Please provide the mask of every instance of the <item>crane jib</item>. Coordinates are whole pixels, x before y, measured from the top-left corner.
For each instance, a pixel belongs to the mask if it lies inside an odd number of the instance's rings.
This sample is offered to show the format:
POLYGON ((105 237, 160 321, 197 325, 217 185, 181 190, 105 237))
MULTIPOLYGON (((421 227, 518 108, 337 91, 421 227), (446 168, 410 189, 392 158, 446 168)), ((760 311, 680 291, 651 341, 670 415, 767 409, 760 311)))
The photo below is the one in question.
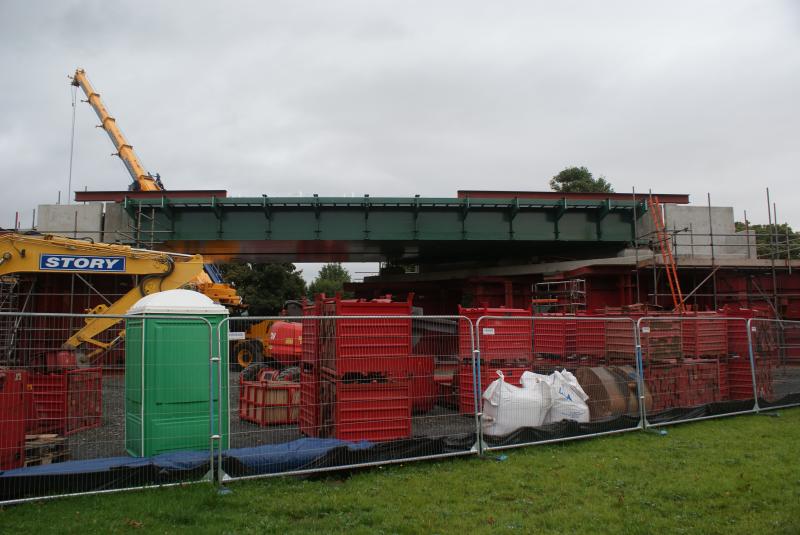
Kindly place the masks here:
POLYGON ((116 272, 126 272, 126 258, 123 256, 97 256, 40 254, 39 270, 68 271, 116 272))

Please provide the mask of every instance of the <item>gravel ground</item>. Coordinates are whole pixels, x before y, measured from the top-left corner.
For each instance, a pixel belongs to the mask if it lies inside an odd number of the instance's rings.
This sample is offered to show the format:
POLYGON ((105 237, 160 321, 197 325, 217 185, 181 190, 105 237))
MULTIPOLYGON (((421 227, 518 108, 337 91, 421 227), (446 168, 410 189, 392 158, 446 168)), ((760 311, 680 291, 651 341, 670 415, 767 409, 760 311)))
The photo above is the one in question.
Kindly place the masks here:
MULTIPOLYGON (((121 373, 103 377, 103 410, 102 427, 78 432, 68 437, 68 445, 72 459, 89 459, 127 455, 125 448, 124 378, 121 373)), ((289 425, 262 427, 242 420, 238 417, 239 373, 231 372, 230 377, 230 447, 237 448, 288 442, 303 437, 296 425, 289 425)), ((412 432, 415 437, 438 437, 459 435, 474 432, 474 419, 470 416, 464 416, 449 408, 435 406, 430 412, 413 417, 412 432)), ((775 370, 773 387, 775 398, 779 399, 787 394, 800 392, 800 368, 779 368, 775 370)))
MULTIPOLYGON (((72 459, 89 459, 127 455, 125 448, 125 413, 124 376, 119 374, 103 376, 103 412, 102 425, 97 428, 78 432, 68 436, 68 445, 72 459)), ((229 388, 230 408, 230 447, 235 448, 284 443, 303 437, 296 425, 287 425, 263 427, 241 420, 238 415, 239 395, 239 374, 231 371, 229 388)), ((437 406, 427 413, 413 416, 412 430, 413 436, 438 437, 474 432, 474 419, 470 416, 462 416, 455 411, 444 407, 437 406)))

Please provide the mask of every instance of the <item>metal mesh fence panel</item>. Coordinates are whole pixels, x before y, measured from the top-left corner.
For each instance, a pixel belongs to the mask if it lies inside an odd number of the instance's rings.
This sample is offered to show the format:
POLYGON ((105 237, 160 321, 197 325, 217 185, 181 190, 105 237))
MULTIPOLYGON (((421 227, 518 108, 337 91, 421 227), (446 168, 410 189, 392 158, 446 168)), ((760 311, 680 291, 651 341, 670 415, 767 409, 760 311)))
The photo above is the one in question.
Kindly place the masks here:
POLYGON ((212 406, 209 401, 210 363, 213 331, 208 320, 197 316, 136 316, 16 314, 13 323, 16 330, 4 366, 0 370, 0 503, 73 494, 91 493, 197 481, 206 477, 212 467, 209 420, 212 406), (74 334, 99 325, 103 332, 90 338, 103 344, 88 344, 74 334))
POLYGON ((759 319, 750 319, 749 324, 749 331, 752 348, 755 381, 759 408, 774 408, 800 405, 800 322, 794 321, 759 319))
POLYGON ((231 447, 219 453, 222 480, 330 470, 340 468, 475 453, 477 440, 474 402, 462 405, 460 393, 464 383, 472 385, 472 323, 456 316, 411 316, 409 304, 386 301, 359 303, 329 300, 307 305, 302 316, 228 318, 230 367, 228 422, 231 447), (469 351, 465 358, 461 353, 463 344, 469 351))
POLYGON ((642 318, 637 321, 646 400, 646 426, 656 426, 679 422, 752 412, 755 408, 747 331, 747 319, 721 316, 716 314, 695 313, 687 316, 668 315, 642 318))
POLYGON ((567 315, 527 315, 510 311, 506 315, 484 316, 475 323, 478 355, 476 362, 477 394, 480 404, 482 445, 489 450, 629 431, 640 427, 641 413, 639 406, 639 371, 636 355, 635 323, 627 318, 613 318, 567 315))

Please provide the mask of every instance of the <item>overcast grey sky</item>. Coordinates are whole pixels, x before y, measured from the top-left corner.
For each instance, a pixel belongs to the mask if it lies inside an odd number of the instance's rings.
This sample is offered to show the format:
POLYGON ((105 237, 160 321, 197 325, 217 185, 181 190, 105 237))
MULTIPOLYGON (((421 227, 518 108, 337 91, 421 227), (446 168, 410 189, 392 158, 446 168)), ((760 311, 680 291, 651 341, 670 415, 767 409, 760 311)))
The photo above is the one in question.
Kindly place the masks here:
MULTIPOLYGON (((18 209, 27 225, 36 204, 53 202, 67 187, 71 102, 67 75, 82 66, 149 170, 160 174, 169 189, 225 188, 232 195, 396 195, 451 196, 459 189, 547 190, 549 177, 568 165, 584 165, 609 179, 620 192, 652 190, 690 194, 693 203, 704 203, 708 191, 715 205, 733 205, 739 219, 744 209, 752 222, 766 221, 765 186, 772 188, 780 218, 800 228, 800 104, 800 1, 639 2, 331 1, 190 2, 20 1, 0 0, 0 64, 5 80, 0 101, 0 170, 6 196, 0 207, 0 226, 11 227, 18 209)), ((87 103, 77 109, 73 189, 126 189, 129 180, 87 103)))

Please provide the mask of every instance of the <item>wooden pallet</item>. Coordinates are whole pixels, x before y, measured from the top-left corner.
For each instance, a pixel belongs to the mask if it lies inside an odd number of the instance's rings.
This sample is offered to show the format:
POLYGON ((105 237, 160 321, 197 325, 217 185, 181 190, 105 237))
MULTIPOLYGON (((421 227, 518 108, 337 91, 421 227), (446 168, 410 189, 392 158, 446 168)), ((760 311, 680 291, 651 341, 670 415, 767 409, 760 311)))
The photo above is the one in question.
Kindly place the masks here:
POLYGON ((31 466, 42 465, 66 461, 69 459, 69 452, 67 447, 66 438, 55 434, 40 434, 36 435, 26 435, 25 458, 25 466, 31 466))

